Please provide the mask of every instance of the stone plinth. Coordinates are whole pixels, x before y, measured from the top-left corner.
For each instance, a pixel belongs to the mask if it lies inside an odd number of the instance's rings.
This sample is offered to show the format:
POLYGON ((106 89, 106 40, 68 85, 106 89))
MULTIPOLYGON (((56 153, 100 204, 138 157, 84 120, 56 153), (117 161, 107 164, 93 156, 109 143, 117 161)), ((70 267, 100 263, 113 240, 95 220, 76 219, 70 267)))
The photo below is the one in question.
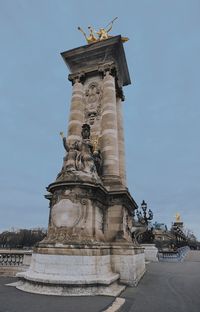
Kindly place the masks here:
POLYGON ((32 256, 32 260, 30 268, 27 272, 19 273, 16 275, 21 278, 21 281, 17 287, 19 289, 36 293, 60 295, 66 296, 69 295, 94 295, 98 294, 105 295, 119 295, 124 288, 116 283, 119 278, 119 274, 112 271, 111 266, 110 246, 93 244, 91 245, 80 245, 64 245, 61 247, 38 248, 32 256))
POLYGON ((140 245, 144 248, 145 257, 145 261, 156 262, 158 261, 158 250, 156 246, 154 245, 156 244, 144 244, 140 245))
POLYGON ((113 271, 119 273, 120 275, 120 282, 130 286, 137 286, 138 283, 141 278, 144 274, 146 269, 145 270, 145 265, 143 248, 139 247, 135 247, 131 244, 112 244, 111 253, 111 260, 113 271))

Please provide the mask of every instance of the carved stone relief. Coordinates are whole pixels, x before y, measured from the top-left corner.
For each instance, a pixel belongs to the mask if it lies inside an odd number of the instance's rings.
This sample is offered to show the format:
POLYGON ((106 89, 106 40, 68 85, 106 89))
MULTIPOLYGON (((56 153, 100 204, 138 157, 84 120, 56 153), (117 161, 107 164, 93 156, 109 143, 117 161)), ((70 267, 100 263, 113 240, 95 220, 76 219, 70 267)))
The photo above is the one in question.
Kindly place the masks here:
POLYGON ((95 121, 96 121, 100 120, 101 114, 101 104, 102 94, 102 90, 99 84, 95 81, 90 83, 89 84, 86 90, 85 89, 85 94, 84 98, 85 102, 85 122, 91 125, 91 126, 94 125, 95 121))
POLYGON ((57 227, 65 226, 66 227, 72 227, 76 225, 80 220, 81 216, 81 212, 80 207, 79 205, 74 203, 69 199, 62 199, 56 204, 52 207, 52 223, 57 227))

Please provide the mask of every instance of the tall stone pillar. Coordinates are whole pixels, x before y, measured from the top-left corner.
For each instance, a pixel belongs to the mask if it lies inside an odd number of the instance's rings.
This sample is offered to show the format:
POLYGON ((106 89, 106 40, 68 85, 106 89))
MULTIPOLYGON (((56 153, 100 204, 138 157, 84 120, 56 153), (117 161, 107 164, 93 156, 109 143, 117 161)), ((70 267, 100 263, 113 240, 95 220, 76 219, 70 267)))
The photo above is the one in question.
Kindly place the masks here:
POLYGON ((81 134, 82 126, 84 122, 84 111, 83 92, 83 84, 76 79, 75 78, 74 81, 72 93, 71 104, 69 120, 68 127, 68 140, 71 141, 76 140, 80 140, 81 138, 81 134))
POLYGON ((30 268, 25 272, 18 273, 18 277, 22 279, 16 287, 29 292, 66 296, 75 295, 107 295, 118 296, 125 287, 122 283, 129 285, 136 285, 145 272, 144 250, 134 244, 132 237, 134 211, 137 209, 137 205, 126 187, 124 156, 124 146, 123 123, 121 109, 121 99, 123 99, 122 87, 131 83, 121 36, 116 36, 107 39, 66 51, 61 54, 70 71, 69 78, 72 83, 72 95, 67 137, 62 139, 65 150, 62 168, 55 181, 47 187, 48 194, 45 196, 49 201, 50 210, 47 236, 38 244, 33 253, 30 268))
POLYGON ((123 117, 122 106, 122 102, 120 97, 117 97, 116 103, 117 113, 117 120, 118 138, 118 143, 119 161, 119 172, 122 184, 122 185, 126 187, 126 177, 125 158, 125 151, 124 136, 123 117))
POLYGON ((112 180, 113 179, 119 179, 119 168, 118 145, 118 139, 117 122, 116 101, 115 78, 107 70, 105 76, 103 79, 103 89, 102 112, 102 134, 101 138, 102 146, 101 145, 102 150, 103 162, 103 178, 106 183, 106 179, 112 180))

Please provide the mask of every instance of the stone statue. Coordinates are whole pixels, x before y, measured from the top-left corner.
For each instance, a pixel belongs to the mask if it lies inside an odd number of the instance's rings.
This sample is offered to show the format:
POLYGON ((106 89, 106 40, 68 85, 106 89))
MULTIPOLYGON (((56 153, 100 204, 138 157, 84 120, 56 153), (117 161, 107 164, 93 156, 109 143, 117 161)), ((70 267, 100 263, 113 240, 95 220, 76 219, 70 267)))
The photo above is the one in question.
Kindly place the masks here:
POLYGON ((96 169, 92 153, 93 147, 90 140, 90 126, 87 124, 83 124, 82 129, 81 136, 82 134, 82 141, 80 145, 80 153, 78 156, 76 161, 78 170, 80 170, 86 173, 96 173, 96 169))
POLYGON ((72 143, 67 143, 66 136, 65 138, 63 132, 60 132, 60 134, 63 140, 63 145, 67 153, 65 157, 64 158, 64 163, 62 171, 63 170, 69 171, 73 171, 77 170, 76 164, 76 160, 79 153, 79 145, 78 141, 70 142, 72 143))
POLYGON ((93 157, 97 172, 100 177, 102 174, 102 159, 100 150, 98 144, 98 138, 97 138, 92 141, 93 145, 93 157))
POLYGON ((62 131, 60 134, 63 141, 63 145, 67 153, 64 159, 64 163, 62 169, 57 178, 67 178, 67 174, 72 174, 78 176, 82 176, 81 172, 87 175, 88 178, 90 176, 98 181, 101 174, 102 162, 100 151, 97 147, 97 145, 91 143, 90 136, 90 126, 87 124, 83 124, 82 129, 81 135, 83 140, 77 140, 72 142, 68 142, 62 131))
POLYGON ((88 140, 89 143, 90 139, 90 126, 87 124, 83 124, 82 129, 81 135, 82 135, 83 140, 88 140))

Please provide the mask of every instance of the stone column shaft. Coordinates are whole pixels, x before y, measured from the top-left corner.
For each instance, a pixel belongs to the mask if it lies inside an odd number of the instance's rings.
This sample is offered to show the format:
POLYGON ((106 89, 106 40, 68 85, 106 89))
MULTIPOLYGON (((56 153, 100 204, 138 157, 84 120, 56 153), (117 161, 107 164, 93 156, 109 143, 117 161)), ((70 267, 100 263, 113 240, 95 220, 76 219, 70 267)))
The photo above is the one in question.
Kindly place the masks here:
POLYGON ((119 169, 118 148, 117 125, 116 101, 115 81, 114 77, 110 75, 108 71, 103 79, 103 88, 102 111, 102 129, 101 146, 101 150, 103 158, 103 177, 106 178, 119 177, 119 169))
POLYGON ((117 99, 116 104, 117 109, 117 113, 118 137, 118 142, 119 160, 119 172, 122 184, 125 186, 126 186, 126 177, 125 158, 125 152, 124 135, 123 120, 122 103, 120 98, 118 96, 117 99))
POLYGON ((76 140, 80 140, 81 136, 82 126, 84 122, 84 110, 83 91, 83 86, 80 82, 76 81, 73 86, 71 102, 70 114, 69 118, 68 129, 68 140, 71 141, 76 140))

